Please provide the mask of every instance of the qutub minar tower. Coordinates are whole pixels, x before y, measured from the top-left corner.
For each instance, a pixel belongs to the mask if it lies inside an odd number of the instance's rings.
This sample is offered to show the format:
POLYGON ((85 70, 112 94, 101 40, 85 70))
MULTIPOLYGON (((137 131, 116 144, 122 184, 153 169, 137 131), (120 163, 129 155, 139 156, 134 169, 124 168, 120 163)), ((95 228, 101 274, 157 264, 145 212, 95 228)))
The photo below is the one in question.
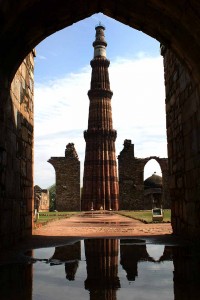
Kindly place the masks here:
POLYGON ((82 201, 82 210, 97 210, 101 209, 108 210, 119 210, 119 189, 117 171, 117 166, 115 150, 115 143, 117 132, 113 128, 111 103, 111 99, 113 94, 110 88, 108 69, 110 62, 106 57, 106 47, 107 45, 104 34, 105 27, 100 24, 96 28, 96 38, 93 43, 94 51, 94 57, 90 63, 92 68, 91 85, 88 95, 90 102, 89 108, 88 127, 84 134, 86 145, 83 182, 82 201))

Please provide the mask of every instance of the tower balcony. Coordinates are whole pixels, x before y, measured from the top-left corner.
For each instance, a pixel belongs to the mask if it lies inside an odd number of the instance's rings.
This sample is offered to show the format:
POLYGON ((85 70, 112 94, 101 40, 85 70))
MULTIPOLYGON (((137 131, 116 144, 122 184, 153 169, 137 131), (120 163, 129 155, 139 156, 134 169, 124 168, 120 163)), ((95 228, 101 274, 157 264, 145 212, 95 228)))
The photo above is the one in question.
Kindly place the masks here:
POLYGON ((102 140, 110 140, 115 141, 117 136, 117 131, 113 129, 95 128, 90 128, 92 129, 85 130, 84 133, 84 137, 86 141, 89 140, 95 140, 93 141, 102 140))
POLYGON ((90 61, 90 64, 92 68, 103 67, 108 68, 110 64, 110 59, 109 61, 106 57, 100 56, 98 56, 96 57, 90 61))
POLYGON ((99 88, 97 89, 92 89, 88 91, 88 96, 90 100, 94 99, 95 98, 107 98, 111 99, 113 94, 114 93, 110 90, 99 88))

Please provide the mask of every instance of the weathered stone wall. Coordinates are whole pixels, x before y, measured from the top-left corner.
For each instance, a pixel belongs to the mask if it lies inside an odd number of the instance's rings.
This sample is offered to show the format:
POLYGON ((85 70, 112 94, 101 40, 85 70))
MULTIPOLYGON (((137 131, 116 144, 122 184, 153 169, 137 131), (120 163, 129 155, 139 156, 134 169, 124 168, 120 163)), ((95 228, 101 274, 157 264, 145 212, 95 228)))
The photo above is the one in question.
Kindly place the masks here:
POLYGON ((49 194, 49 190, 47 189, 41 189, 38 185, 34 186, 34 209, 38 211, 36 212, 47 212, 49 211, 50 201, 49 194))
POLYGON ((123 149, 120 153, 118 157, 119 179, 119 193, 120 209, 129 210, 135 210, 146 209, 144 203, 145 205, 144 198, 144 168, 146 164, 149 160, 154 159, 158 162, 161 168, 163 181, 163 208, 170 208, 170 199, 168 189, 168 169, 167 158, 161 158, 152 156, 144 159, 140 158, 136 158, 134 155, 134 146, 131 142, 131 140, 125 140, 123 149))
POLYGON ((66 147, 65 153, 65 157, 52 157, 47 161, 54 166, 56 174, 56 210, 61 211, 80 211, 80 162, 73 143, 69 143, 66 147))
POLYGON ((170 183, 169 182, 172 204, 172 225, 174 233, 185 235, 196 238, 200 236, 200 220, 199 216, 200 208, 200 136, 200 112, 199 89, 195 81, 192 81, 192 75, 185 69, 181 63, 170 50, 162 46, 161 48, 164 59, 165 85, 166 87, 166 106, 168 150, 169 169, 170 183))
POLYGON ((197 299, 199 298, 200 289, 199 282, 199 268, 200 264, 199 247, 192 245, 188 247, 171 247, 172 251, 172 255, 174 268, 173 276, 174 288, 174 299, 180 300, 197 299))
POLYGON ((41 197, 39 209, 39 212, 48 212, 49 210, 49 191, 45 189, 41 191, 41 197))
POLYGON ((1 130, 0 141, 0 241, 0 249, 10 245, 23 237, 31 234, 32 230, 33 191, 32 185, 33 179, 33 119, 33 111, 34 63, 34 51, 24 59, 14 78, 11 86, 10 97, 6 99, 5 108, 0 110, 0 126, 1 130))

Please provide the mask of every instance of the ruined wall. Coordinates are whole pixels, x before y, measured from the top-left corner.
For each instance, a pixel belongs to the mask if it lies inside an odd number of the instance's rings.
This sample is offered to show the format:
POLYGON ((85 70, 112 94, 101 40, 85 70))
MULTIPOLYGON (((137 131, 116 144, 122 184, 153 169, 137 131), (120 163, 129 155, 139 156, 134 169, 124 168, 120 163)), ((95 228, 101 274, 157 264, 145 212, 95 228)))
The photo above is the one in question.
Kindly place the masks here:
POLYGON ((146 164, 149 160, 154 159, 158 162, 161 168, 163 181, 163 208, 170 208, 170 199, 168 189, 168 167, 166 158, 153 157, 143 158, 136 158, 134 155, 134 146, 131 142, 131 140, 125 140, 123 149, 120 153, 118 157, 119 179, 119 193, 120 209, 129 210, 135 210, 146 209, 144 199, 144 168, 146 164))
POLYGON ((34 186, 34 209, 38 211, 36 212, 47 212, 49 211, 50 201, 49 194, 49 190, 45 189, 41 189, 38 185, 34 186))
POLYGON ((200 179, 200 159, 199 155, 200 151, 200 112, 199 89, 195 81, 192 81, 192 75, 185 69, 181 63, 170 50, 163 46, 161 48, 164 59, 164 66, 166 93, 166 106, 167 128, 168 150, 169 170, 170 182, 169 182, 172 204, 172 225, 174 233, 185 235, 189 237, 200 237, 200 220, 199 216, 200 206, 200 179))
POLYGON ((34 51, 24 59, 14 78, 11 86, 10 97, 6 99, 5 109, 0 110, 0 126, 2 130, 0 137, 0 223, 0 249, 10 245, 22 238, 31 234, 32 228, 33 193, 32 183, 33 179, 33 129, 33 111, 34 63, 34 51))
POLYGON ((41 192, 41 197, 39 209, 39 212, 48 212, 49 210, 49 191, 47 189, 43 189, 41 192))
POLYGON ((66 147, 65 153, 65 157, 52 157, 47 161, 54 166, 56 174, 56 210, 61 211, 80 211, 80 162, 73 143, 69 143, 66 147))
POLYGON ((143 195, 144 191, 143 180, 143 170, 142 165, 140 160, 134 157, 134 146, 130 140, 125 140, 123 149, 120 153, 118 157, 119 181, 119 197, 120 209, 128 210, 135 209, 143 209, 143 195))

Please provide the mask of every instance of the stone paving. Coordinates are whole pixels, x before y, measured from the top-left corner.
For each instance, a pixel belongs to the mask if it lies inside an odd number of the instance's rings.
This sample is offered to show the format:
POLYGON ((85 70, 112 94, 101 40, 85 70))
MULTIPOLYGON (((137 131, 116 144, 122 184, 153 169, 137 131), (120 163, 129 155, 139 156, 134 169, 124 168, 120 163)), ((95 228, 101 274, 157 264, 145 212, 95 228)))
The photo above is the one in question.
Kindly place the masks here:
POLYGON ((70 218, 58 220, 49 223, 45 226, 39 228, 33 231, 33 237, 40 239, 39 237, 56 239, 58 237, 75 238, 79 237, 83 238, 90 237, 124 237, 145 236, 149 237, 154 236, 163 236, 172 234, 172 229, 170 223, 161 223, 145 224, 137 220, 116 214, 110 213, 105 214, 103 213, 82 213, 79 215, 73 216, 70 218))

